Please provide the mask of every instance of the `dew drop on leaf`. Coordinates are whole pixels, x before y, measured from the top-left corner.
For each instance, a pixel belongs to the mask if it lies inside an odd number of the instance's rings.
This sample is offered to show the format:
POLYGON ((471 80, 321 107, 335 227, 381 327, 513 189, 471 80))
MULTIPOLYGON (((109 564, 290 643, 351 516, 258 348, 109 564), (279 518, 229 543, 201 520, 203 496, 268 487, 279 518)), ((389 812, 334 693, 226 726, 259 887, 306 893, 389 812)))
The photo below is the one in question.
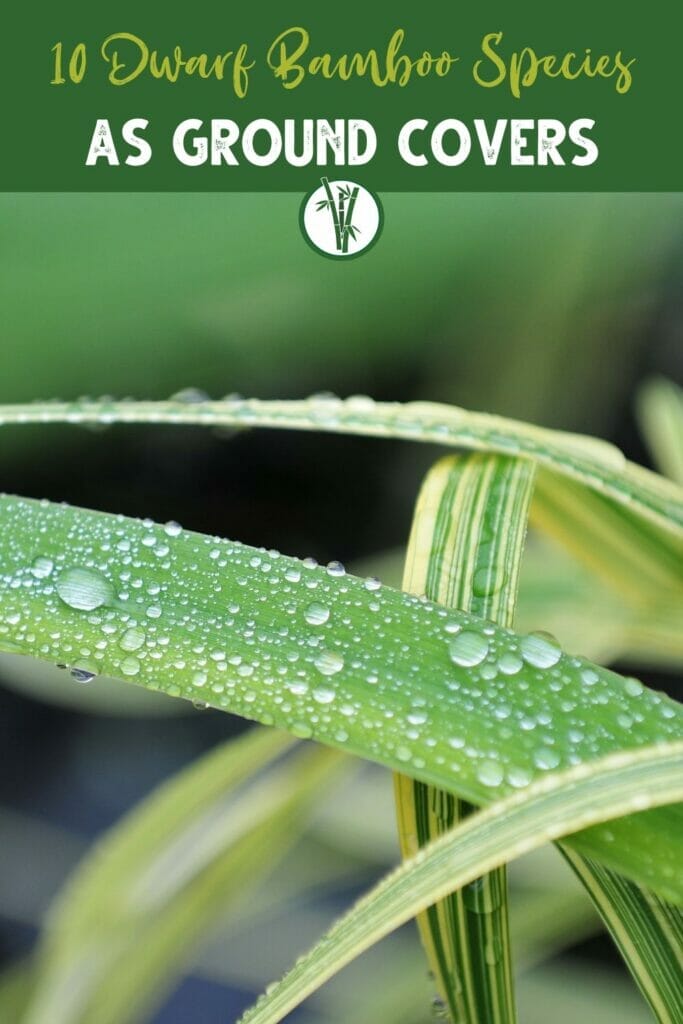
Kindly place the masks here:
POLYGON ((488 640, 481 634, 470 630, 465 630, 457 635, 449 644, 449 654, 452 661, 460 666, 467 667, 475 666, 483 661, 489 650, 488 640))
POLYGON ((96 678, 97 672, 95 666, 86 661, 77 661, 70 669, 70 675, 73 680, 80 684, 87 684, 96 678))
POLYGON ((477 779, 484 785, 488 787, 496 787, 500 785, 504 778, 504 773, 500 764, 493 760, 488 759, 481 762, 477 769, 477 779))
POLYGON ((536 668, 548 668, 554 666, 560 660, 561 651, 555 640, 548 635, 539 633, 532 633, 523 637, 520 644, 520 649, 524 661, 536 668))
POLYGON ((557 767, 560 763, 560 757, 557 752, 545 747, 542 747, 535 751, 533 757, 534 762, 537 767, 543 770, 550 770, 557 767))
POLYGON ((330 614, 329 608, 321 604, 314 602, 307 607, 304 612, 304 617, 307 623, 311 625, 321 625, 325 623, 329 620, 330 614))
POLYGON ((312 697, 317 703, 324 704, 329 704, 333 702, 336 696, 335 691, 328 687, 316 687, 312 692, 312 697))
POLYGON ((32 563, 30 571, 34 578, 39 579, 43 579, 49 577, 54 568, 54 562, 50 559, 44 556, 38 556, 32 563))
POLYGON ((330 676, 335 674, 342 670, 344 666, 344 660, 342 656, 332 651, 324 651, 315 659, 314 664, 317 670, 323 675, 330 676))
POLYGON ((145 631, 138 627, 131 627, 125 631, 121 638, 120 643, 121 649, 127 652, 132 652, 138 650, 145 642, 146 636, 145 631))
POLYGON ((85 568, 77 567, 63 571, 57 579, 56 588, 57 592, 62 601, 73 609, 88 611, 94 610, 110 602, 113 597, 113 587, 101 574, 85 568))

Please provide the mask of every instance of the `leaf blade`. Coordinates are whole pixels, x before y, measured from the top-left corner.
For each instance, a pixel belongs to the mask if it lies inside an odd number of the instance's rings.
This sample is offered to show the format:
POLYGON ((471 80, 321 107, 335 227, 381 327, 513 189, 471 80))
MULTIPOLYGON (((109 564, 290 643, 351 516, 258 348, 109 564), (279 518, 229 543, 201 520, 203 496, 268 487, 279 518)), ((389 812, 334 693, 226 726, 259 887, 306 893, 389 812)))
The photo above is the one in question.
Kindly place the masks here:
POLYGON ((214 426, 266 427, 401 438, 414 441, 527 457, 559 474, 567 476, 631 509, 635 516, 653 522, 679 542, 683 541, 683 490, 670 481, 628 461, 613 445, 585 436, 546 429, 500 417, 436 403, 416 402, 406 404, 374 402, 370 399, 314 399, 301 401, 231 400, 185 403, 181 401, 153 402, 106 402, 42 403, 0 406, 0 425, 59 422, 76 423, 137 423, 200 424, 214 426))
MULTIPOLYGON (((403 589, 511 626, 534 478, 533 462, 476 454, 442 459, 428 474, 418 499, 406 559, 403 589)), ((454 1021, 512 1021, 516 1020, 508 923, 506 874, 504 866, 471 884, 476 890, 476 907, 486 909, 485 914, 469 907, 462 890, 429 908, 417 921, 433 972, 454 1021)), ((464 818, 471 809, 466 803, 448 798, 448 794, 402 776, 397 776, 395 789, 402 850, 405 857, 464 818)))
POLYGON ((339 757, 321 749, 301 751, 282 763, 282 756, 292 748, 293 740, 273 730, 257 730, 217 748, 164 784, 104 836, 79 866, 53 905, 35 960, 31 998, 22 1020, 28 1024, 127 1024, 157 1003, 193 949, 193 942, 211 926, 218 914, 286 853, 320 784, 327 781, 339 757))
POLYGON ((556 839, 577 826, 608 820, 633 808, 634 794, 642 801, 680 800, 683 795, 683 744, 672 744, 612 757, 557 774, 473 816, 396 869, 356 904, 284 978, 245 1013, 238 1024, 275 1024, 353 958, 440 897, 477 877, 483 868, 489 870, 552 839, 556 839))
MULTIPOLYGON (((480 805, 514 788, 507 773, 514 768, 537 778, 555 766, 680 736, 683 710, 673 702, 598 666, 552 649, 550 666, 538 668, 539 642, 396 591, 289 558, 186 531, 177 536, 151 523, 40 502, 0 497, 0 649, 68 663, 84 649, 95 660, 95 671, 262 721, 388 765, 480 805), (500 678, 495 695, 510 704, 516 733, 491 713, 492 681, 484 701, 479 686, 479 666, 458 665, 451 656, 448 624, 486 636, 488 665, 509 653, 521 664, 515 675, 500 678), (408 714, 417 696, 431 712, 417 739, 407 746, 408 714), (479 772, 489 753, 497 758, 506 777, 494 788, 479 772), (311 625, 305 617, 313 596, 331 612, 325 623, 311 625), (33 564, 37 556, 55 566, 48 575, 35 575, 33 564), (126 589, 132 564, 142 587, 126 589), (130 629, 142 645, 130 655, 130 629), (468 748, 460 740, 466 722, 468 748)), ((683 880, 673 882, 666 873, 681 861, 681 845, 667 810, 614 826, 623 841, 610 842, 593 829, 572 841, 586 852, 673 900, 683 899, 683 880), (648 856, 655 827, 658 847, 656 864, 648 856)))

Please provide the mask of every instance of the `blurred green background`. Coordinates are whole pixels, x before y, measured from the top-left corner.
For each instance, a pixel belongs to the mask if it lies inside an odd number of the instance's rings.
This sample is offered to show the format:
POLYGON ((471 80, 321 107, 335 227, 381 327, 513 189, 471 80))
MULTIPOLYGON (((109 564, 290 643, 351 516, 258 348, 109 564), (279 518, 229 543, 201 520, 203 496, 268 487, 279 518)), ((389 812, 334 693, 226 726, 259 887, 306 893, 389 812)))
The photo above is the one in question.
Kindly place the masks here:
MULTIPOLYGON (((634 423, 633 402, 639 383, 653 375, 683 378, 683 195, 384 195, 385 231, 370 253, 347 264, 316 256, 298 234, 298 196, 242 195, 0 195, 0 297, 3 349, 0 402, 102 395, 161 398, 191 386, 211 394, 295 398, 314 392, 365 393, 387 400, 435 399, 610 438, 640 462, 648 459, 634 423)), ((0 431, 2 490, 163 520, 304 556, 341 559, 370 571, 405 542, 417 488, 437 449, 388 441, 263 431, 220 436, 201 429, 120 427, 96 433, 71 427, 30 427, 0 431)), ((32 947, 47 904, 88 843, 165 777, 243 725, 225 715, 203 712, 100 681, 83 688, 61 674, 8 658, 0 664, 0 737, 6 765, 0 785, 0 953, 8 963, 32 947)), ((387 775, 369 769, 313 828, 289 874, 321 877, 322 892, 286 895, 287 868, 263 899, 262 918, 235 936, 235 927, 191 955, 187 975, 153 1018, 154 1024, 223 1021, 288 963, 293 949, 305 946, 350 896, 396 858, 387 775)), ((596 921, 550 853, 518 879, 519 890, 533 897, 518 920, 525 968, 551 957, 543 975, 528 969, 520 982, 525 1022, 574 1020, 591 1005, 592 991, 611 991, 603 1024, 649 1019, 605 942, 594 938, 596 921), (564 923, 555 936, 552 917, 564 923)), ((312 1023, 350 1020, 363 991, 368 1023, 427 1021, 429 987, 411 928, 356 965, 295 1019, 312 1023), (374 1005, 375 978, 386 996, 395 985, 394 1009, 374 1005)))

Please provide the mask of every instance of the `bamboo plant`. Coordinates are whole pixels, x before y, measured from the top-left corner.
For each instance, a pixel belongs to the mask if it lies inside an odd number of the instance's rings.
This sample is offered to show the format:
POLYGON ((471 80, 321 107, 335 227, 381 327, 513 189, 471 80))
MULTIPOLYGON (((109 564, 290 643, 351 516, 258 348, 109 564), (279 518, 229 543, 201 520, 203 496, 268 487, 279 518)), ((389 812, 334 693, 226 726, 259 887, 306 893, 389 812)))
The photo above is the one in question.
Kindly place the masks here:
POLYGON ((321 180, 327 198, 319 200, 316 207, 317 212, 329 209, 335 236, 337 253, 348 253, 349 238, 356 240, 359 229, 353 223, 353 214, 359 190, 358 186, 344 185, 337 184, 337 197, 336 201, 328 178, 323 176, 321 180))
MULTIPOLYGON (((0 986, 0 1003, 21 1024, 124 1024, 155 1004, 181 964, 187 936, 201 934, 248 880, 266 871, 292 842, 315 797, 356 756, 393 769, 403 864, 368 893, 242 1017, 246 1024, 279 1021, 340 968, 401 924, 416 916, 443 1012, 457 1024, 514 1024, 516 1013, 505 866, 525 851, 556 841, 604 921, 657 1020, 675 1024, 683 1006, 681 966, 683 715, 674 701, 592 661, 566 652, 551 634, 514 630, 528 521, 568 547, 634 619, 657 620, 669 663, 683 663, 680 622, 683 593, 683 492, 677 483, 635 466, 607 443, 429 403, 382 405, 360 395, 344 401, 327 396, 300 402, 88 402, 0 407, 0 423, 196 423, 210 426, 294 428, 406 438, 456 449, 427 476, 416 510, 401 590, 347 573, 337 561, 326 566, 167 525, 8 496, 0 497, 0 650, 58 664, 80 680, 108 676, 242 716, 268 727, 216 751, 153 795, 85 860, 56 904, 34 957, 0 986), (318 742, 299 751, 284 735, 318 742)), ((683 428, 680 393, 661 383, 644 394, 642 414, 660 462, 677 472, 683 428)), ((658 640, 637 641, 648 651, 658 640)))

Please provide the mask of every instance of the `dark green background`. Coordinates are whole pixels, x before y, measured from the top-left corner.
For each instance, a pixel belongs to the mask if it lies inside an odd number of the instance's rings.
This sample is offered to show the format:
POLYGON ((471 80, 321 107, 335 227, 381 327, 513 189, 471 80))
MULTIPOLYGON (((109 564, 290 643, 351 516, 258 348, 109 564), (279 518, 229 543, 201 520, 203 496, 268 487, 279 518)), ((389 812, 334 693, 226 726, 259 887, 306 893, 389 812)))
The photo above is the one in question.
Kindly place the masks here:
POLYGON ((315 166, 297 169, 278 163, 270 167, 183 167, 171 153, 172 129, 186 117, 228 117, 244 123, 255 118, 362 117, 372 121, 380 141, 375 159, 355 172, 364 184, 381 191, 675 191, 681 188, 683 146, 677 125, 681 36, 673 19, 681 21, 680 7, 667 2, 627 5, 581 0, 569 4, 492 2, 468 6, 430 2, 384 5, 352 2, 223 5, 210 0, 142 4, 121 0, 115 6, 86 3, 14 5, 3 17, 4 45, 0 64, 4 143, 0 171, 0 189, 7 191, 217 191, 308 190, 319 173, 315 166), (395 142, 402 123, 419 115, 434 121, 444 118, 556 117, 565 122, 588 116, 597 122, 592 134, 601 151, 597 162, 590 167, 509 167, 505 144, 497 167, 485 167, 474 143, 470 159, 460 167, 410 168, 399 159, 395 142), (345 83, 309 78, 295 91, 285 91, 264 63, 268 45, 285 28, 300 23, 312 33, 311 53, 383 50, 396 27, 407 30, 405 51, 417 57, 425 49, 439 54, 444 47, 462 58, 447 78, 412 79, 408 86, 378 89, 365 79, 345 83), (503 53, 530 45, 538 52, 592 51, 636 57, 633 86, 625 96, 616 93, 614 79, 542 80, 516 100, 505 85, 489 90, 476 85, 470 73, 484 33, 504 31, 503 53), (184 78, 174 85, 145 76, 119 89, 107 83, 108 66, 99 57, 100 44, 111 32, 130 31, 165 53, 178 42, 186 53, 219 53, 246 41, 259 65, 252 71, 247 99, 235 99, 230 82, 184 78), (133 116, 149 117, 153 158, 145 167, 85 167, 85 157, 97 117, 108 117, 114 129, 133 116), (66 55, 81 40, 88 45, 89 71, 81 85, 50 86, 53 44, 63 40, 66 55))

